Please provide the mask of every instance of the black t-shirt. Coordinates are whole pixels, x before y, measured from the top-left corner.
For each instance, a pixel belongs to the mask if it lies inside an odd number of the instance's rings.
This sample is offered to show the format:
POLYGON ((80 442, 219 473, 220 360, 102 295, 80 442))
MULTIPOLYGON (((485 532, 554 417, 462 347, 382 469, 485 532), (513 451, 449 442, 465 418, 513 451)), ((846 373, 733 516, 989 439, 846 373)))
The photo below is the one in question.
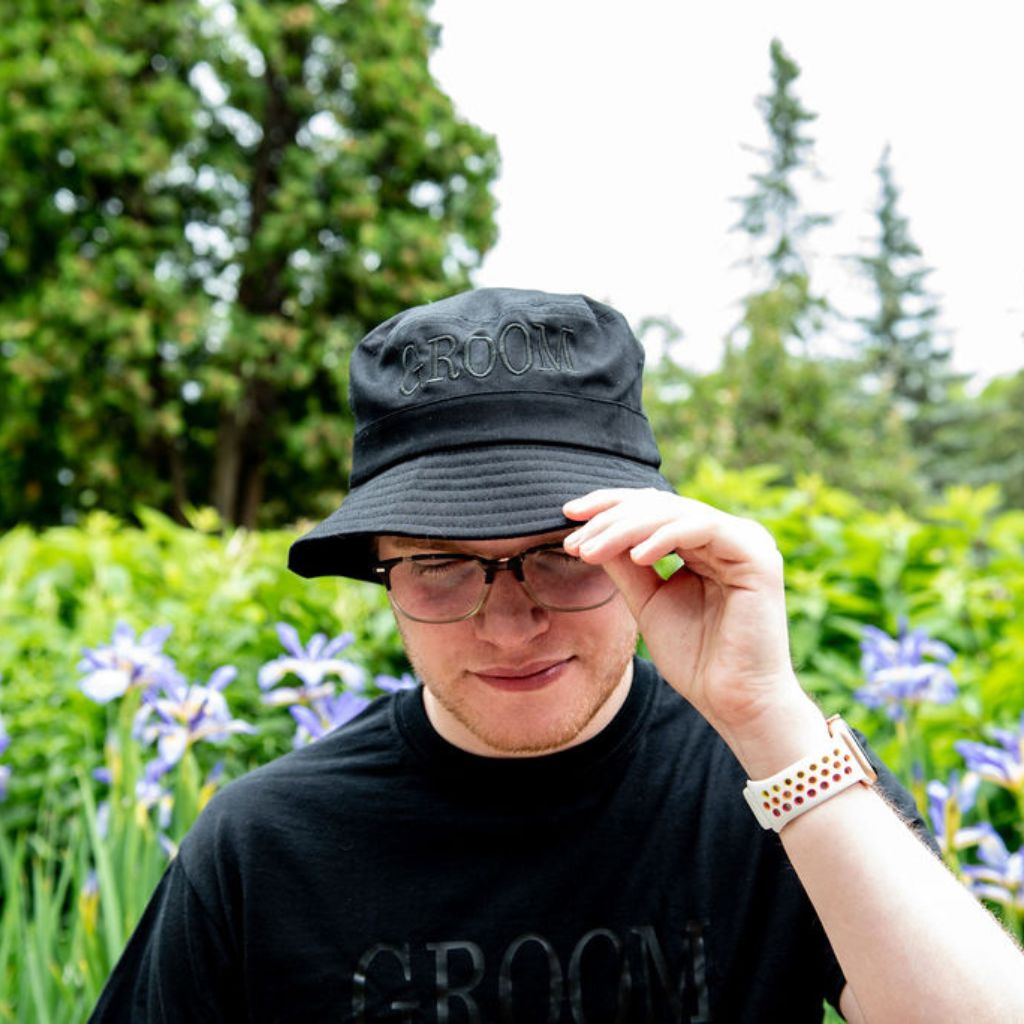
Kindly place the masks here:
MULTIPOLYGON (((171 863, 95 1010, 95 1022, 394 1022, 398 1024, 609 1024, 613 1022, 820 1021, 823 997, 836 1003, 844 978, 775 833, 761 831, 741 795, 745 775, 729 750, 698 714, 639 659, 630 694, 614 721, 594 739, 561 753, 528 759, 483 758, 458 750, 439 737, 426 718, 420 689, 381 699, 345 727, 230 784, 210 802, 171 863)), ((917 817, 912 800, 878 764, 883 787, 908 817, 917 817)))

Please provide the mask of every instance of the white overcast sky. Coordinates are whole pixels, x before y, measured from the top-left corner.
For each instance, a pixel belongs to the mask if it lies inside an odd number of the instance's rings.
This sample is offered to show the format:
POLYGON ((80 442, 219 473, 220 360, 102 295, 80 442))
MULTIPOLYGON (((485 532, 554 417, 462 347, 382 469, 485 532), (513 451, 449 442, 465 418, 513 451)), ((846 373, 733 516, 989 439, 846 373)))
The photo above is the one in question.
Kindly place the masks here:
POLYGON ((749 174, 762 166, 743 145, 765 142, 756 97, 770 90, 769 41, 777 36, 802 70, 795 89, 804 106, 819 115, 812 125, 817 165, 825 180, 803 195, 807 208, 836 215, 835 227, 814 236, 816 283, 839 308, 856 314, 867 296, 841 257, 869 249, 877 191, 876 165, 887 142, 913 237, 922 249, 958 368, 983 378, 1024 368, 1024 5, 1017 0, 864 0, 848 5, 814 0, 674 0, 434 0, 433 17, 442 26, 442 42, 431 66, 460 113, 497 137, 504 165, 496 189, 500 238, 476 277, 476 283, 584 292, 617 306, 635 325, 643 316, 668 314, 685 330, 683 361, 703 369, 713 366, 750 281, 735 264, 744 254, 742 236, 728 232, 740 209, 729 198, 749 192, 749 174))

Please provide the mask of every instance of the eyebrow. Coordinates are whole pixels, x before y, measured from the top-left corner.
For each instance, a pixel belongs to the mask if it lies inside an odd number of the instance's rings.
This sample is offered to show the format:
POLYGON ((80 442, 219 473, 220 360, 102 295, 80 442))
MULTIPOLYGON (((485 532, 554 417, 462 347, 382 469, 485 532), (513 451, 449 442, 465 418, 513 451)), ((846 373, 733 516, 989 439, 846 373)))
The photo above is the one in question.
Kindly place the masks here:
POLYGON ((424 549, 446 553, 456 553, 459 548, 459 542, 441 539, 404 537, 400 536, 393 536, 389 538, 398 550, 424 549))

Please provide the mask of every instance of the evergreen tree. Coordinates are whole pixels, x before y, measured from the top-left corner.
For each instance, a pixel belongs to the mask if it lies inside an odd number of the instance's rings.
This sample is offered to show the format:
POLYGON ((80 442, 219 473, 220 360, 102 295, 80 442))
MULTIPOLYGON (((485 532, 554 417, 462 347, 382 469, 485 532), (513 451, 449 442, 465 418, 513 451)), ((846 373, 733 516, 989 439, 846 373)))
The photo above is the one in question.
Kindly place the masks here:
POLYGON ((958 482, 985 450, 975 450, 971 441, 977 434, 976 418, 985 414, 978 403, 966 399, 963 386, 967 376, 955 372, 950 365, 951 349, 939 343, 939 304, 926 286, 931 270, 925 263, 922 252, 912 237, 908 218, 900 210, 901 193, 894 180, 890 147, 886 145, 876 169, 879 185, 878 203, 875 210, 877 233, 874 253, 856 259, 871 285, 874 299, 874 313, 856 320, 863 332, 858 351, 866 390, 889 415, 879 418, 875 431, 876 443, 884 443, 895 422, 901 421, 912 445, 918 475, 927 489, 936 494, 949 484, 958 482))
POLYGON ((793 346, 794 341, 806 341, 819 326, 827 304, 812 292, 805 249, 810 232, 829 221, 827 217, 805 211, 797 184, 809 173, 814 141, 806 129, 817 117, 805 107, 794 91, 800 70, 776 38, 770 45, 772 91, 757 100, 768 135, 768 146, 754 151, 762 158, 763 168, 752 175, 753 191, 739 200, 743 212, 734 230, 746 232, 750 241, 750 263, 761 286, 744 299, 741 321, 728 340, 722 370, 724 388, 718 392, 730 396, 736 452, 729 461, 750 464, 770 462, 795 471, 812 469, 809 446, 820 452, 820 442, 832 429, 822 390, 828 389, 820 370, 807 359, 805 346, 793 346))
POLYGON ((876 170, 879 182, 879 198, 875 213, 878 228, 875 253, 856 260, 872 285, 875 309, 871 315, 857 320, 862 329, 861 355, 871 387, 899 404, 913 427, 922 413, 945 402, 956 379, 949 366, 951 352, 937 341, 938 304, 926 287, 926 281, 932 270, 924 264, 921 250, 911 237, 908 219, 899 210, 900 191, 893 178, 890 147, 886 145, 876 170))
POLYGON ((438 32, 428 17, 430 0, 173 0, 138 5, 121 0, 32 0, 0 35, 0 451, 0 528, 17 521, 52 523, 94 505, 125 515, 144 502, 182 517, 189 505, 214 504, 225 521, 253 525, 322 514, 338 500, 345 482, 351 429, 345 372, 349 349, 367 328, 404 307, 462 290, 496 235, 490 186, 498 168, 495 141, 458 117, 427 66, 438 32))
POLYGON ((750 264, 768 289, 781 289, 792 293, 792 334, 799 336, 801 327, 814 308, 823 304, 809 292, 805 242, 812 231, 830 222, 830 216, 805 211, 798 188, 801 179, 813 174, 813 139, 805 130, 818 116, 807 110, 795 92, 795 84, 800 74, 799 66, 788 56, 779 40, 775 38, 770 45, 772 91, 758 98, 757 107, 763 118, 768 136, 767 147, 747 147, 761 158, 764 167, 750 176, 754 187, 750 194, 737 200, 741 207, 741 216, 734 229, 746 232, 751 242, 750 264))
POLYGON ((999 485, 1002 505, 1024 510, 1024 369, 1015 374, 992 379, 978 396, 969 398, 958 393, 950 404, 937 411, 934 417, 937 421, 932 450, 935 456, 926 468, 934 491, 961 484, 978 487, 993 483, 999 485))
POLYGON ((769 141, 766 147, 755 150, 763 165, 752 177, 752 192, 740 200, 742 214, 735 228, 748 236, 757 286, 743 301, 741 320, 728 339, 721 369, 700 377, 665 359, 653 369, 648 390, 648 410, 660 437, 670 439, 665 446, 665 464, 673 479, 684 480, 706 455, 729 467, 775 465, 780 479, 792 482, 804 474, 816 474, 875 503, 912 500, 916 494, 909 451, 898 422, 882 446, 871 436, 878 409, 861 393, 858 369, 846 360, 811 356, 807 344, 829 314, 827 303, 812 288, 807 245, 814 230, 830 222, 828 216, 807 211, 801 198, 801 185, 813 176, 813 140, 808 129, 817 117, 804 106, 794 90, 800 71, 777 39, 770 46, 772 91, 757 100, 769 141))

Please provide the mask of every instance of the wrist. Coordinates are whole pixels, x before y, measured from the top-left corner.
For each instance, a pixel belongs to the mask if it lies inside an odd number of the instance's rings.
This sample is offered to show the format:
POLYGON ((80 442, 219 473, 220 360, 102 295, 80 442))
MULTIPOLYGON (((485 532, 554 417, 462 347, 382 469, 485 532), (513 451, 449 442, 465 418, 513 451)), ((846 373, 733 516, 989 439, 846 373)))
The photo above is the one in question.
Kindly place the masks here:
POLYGON ((748 779, 743 795, 761 826, 780 832, 791 822, 836 796, 859 784, 870 786, 877 780, 877 774, 866 754, 841 718, 835 714, 826 723, 830 736, 828 744, 818 748, 771 776, 755 780, 748 779))
POLYGON ((759 779, 773 775, 802 757, 828 743, 829 733, 826 718, 809 697, 801 691, 797 696, 762 711, 757 717, 749 720, 742 725, 723 732, 723 736, 750 779, 759 779))

